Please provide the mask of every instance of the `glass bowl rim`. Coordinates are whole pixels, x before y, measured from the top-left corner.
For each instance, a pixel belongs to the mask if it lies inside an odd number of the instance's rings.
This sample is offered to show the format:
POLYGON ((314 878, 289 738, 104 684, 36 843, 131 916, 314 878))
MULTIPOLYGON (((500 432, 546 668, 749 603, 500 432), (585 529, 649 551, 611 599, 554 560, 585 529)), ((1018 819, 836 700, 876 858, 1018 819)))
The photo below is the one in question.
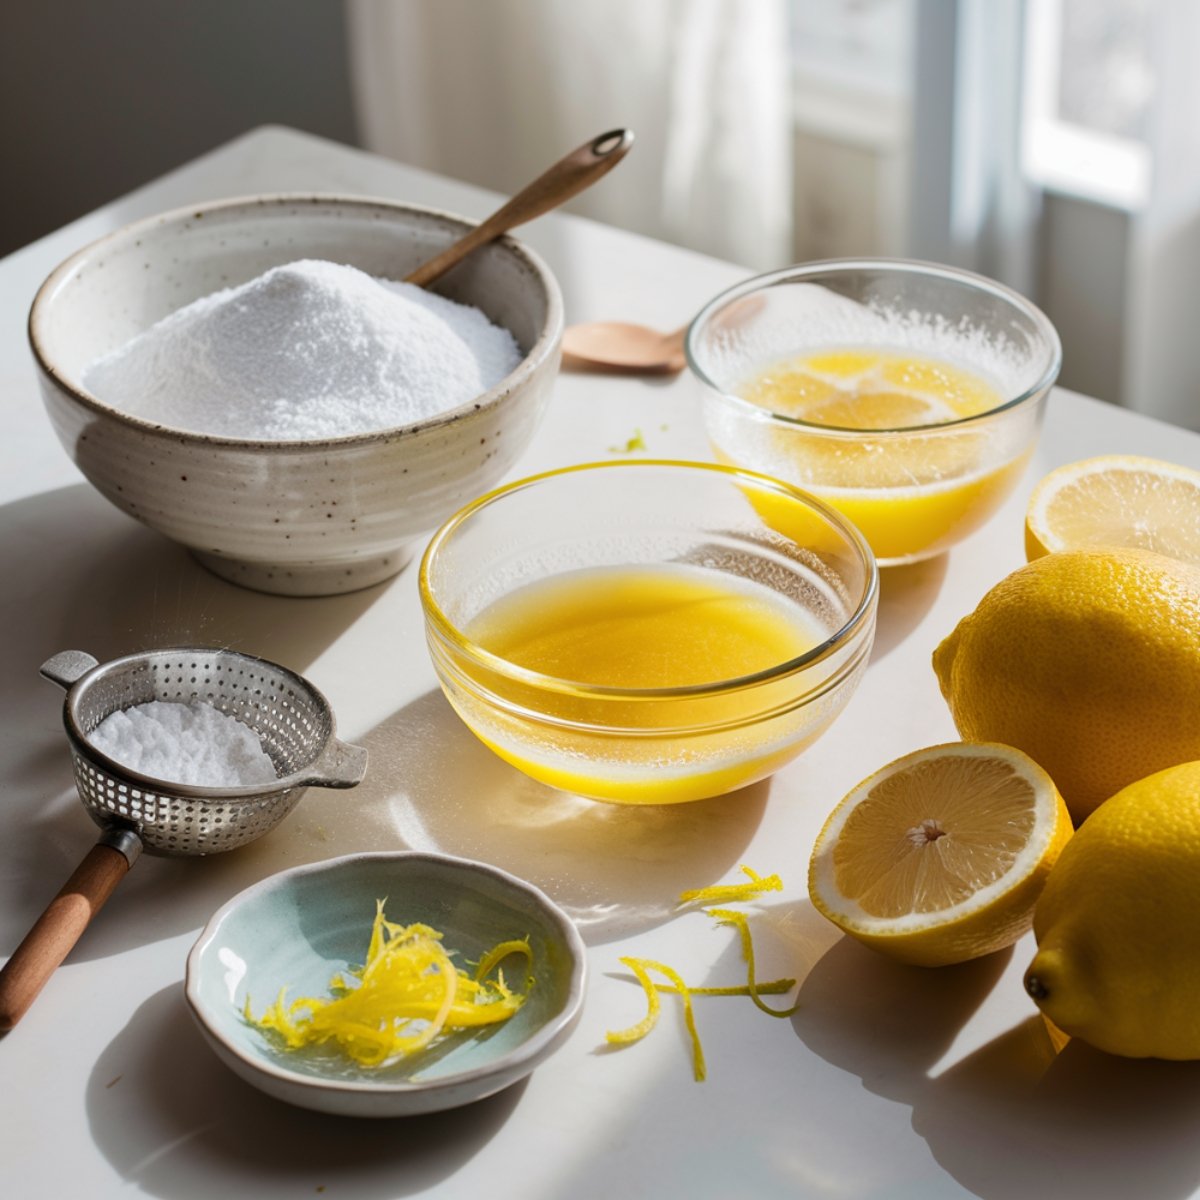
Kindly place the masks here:
POLYGON ((896 258, 834 258, 798 264, 759 274, 724 289, 706 303, 688 325, 684 341, 685 358, 690 372, 724 402, 761 421, 799 429, 817 436, 831 436, 835 440, 893 438, 958 430, 977 424, 1023 405, 1045 394, 1058 378, 1062 363, 1061 341, 1055 327, 1042 310, 1012 288, 972 271, 920 260, 896 258), (777 286, 850 270, 873 270, 897 275, 912 274, 967 285, 1006 302, 1031 320, 1046 339, 1050 362, 1037 380, 1015 397, 987 410, 949 421, 869 430, 851 427, 819 424, 777 413, 735 395, 718 385, 698 362, 695 347, 700 328, 720 309, 749 294, 777 286))
POLYGON ((797 674, 853 642, 875 610, 879 587, 878 567, 873 552, 857 528, 834 509, 801 488, 760 473, 722 464, 676 459, 639 459, 612 462, 594 461, 547 470, 492 489, 468 503, 445 521, 434 533, 421 559, 418 578, 419 595, 428 628, 470 659, 511 680, 548 692, 604 701, 661 701, 673 699, 703 699, 748 689, 797 674), (672 687, 628 688, 580 683, 525 668, 470 641, 449 618, 434 596, 431 578, 433 560, 447 539, 477 512, 515 493, 553 479, 594 470, 644 470, 648 468, 710 472, 731 482, 739 480, 794 500, 821 517, 843 537, 866 569, 865 587, 851 615, 820 644, 794 658, 753 673, 708 683, 672 687))

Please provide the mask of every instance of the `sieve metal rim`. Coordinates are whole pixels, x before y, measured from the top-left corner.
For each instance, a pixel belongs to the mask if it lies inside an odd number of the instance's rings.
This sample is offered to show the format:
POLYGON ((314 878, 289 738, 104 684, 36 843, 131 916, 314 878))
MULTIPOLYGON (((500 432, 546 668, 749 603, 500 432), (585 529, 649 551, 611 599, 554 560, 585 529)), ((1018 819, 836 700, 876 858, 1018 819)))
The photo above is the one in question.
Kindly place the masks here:
POLYGON ((326 696, 308 680, 284 665, 249 653, 221 647, 186 645, 138 651, 101 663, 85 652, 65 651, 49 660, 42 668, 43 674, 67 689, 63 705, 63 724, 73 754, 115 778, 143 786, 146 790, 164 797, 227 803, 243 800, 264 800, 295 789, 311 786, 346 788, 355 786, 361 779, 366 763, 366 751, 338 740, 334 711, 326 696), (328 733, 316 755, 300 769, 261 784, 220 787, 185 784, 145 774, 125 766, 96 749, 88 740, 79 719, 79 707, 89 689, 133 664, 190 654, 228 657, 285 677, 289 684, 308 696, 328 720, 328 733), (71 678, 52 669, 61 660, 76 670, 88 659, 93 664, 71 678))
POLYGON ((0 1037, 17 1023, 143 850, 168 856, 200 856, 234 849, 270 831, 289 813, 309 785, 351 789, 364 777, 368 756, 366 749, 339 741, 333 711, 326 697, 303 677, 279 664, 224 647, 192 647, 140 651, 102 664, 92 655, 78 650, 64 650, 43 663, 39 673, 65 690, 63 717, 81 802, 102 830, 99 839, 0 970, 0 1037), (268 784, 228 789, 175 784, 125 769, 88 744, 77 713, 90 688, 132 664, 141 669, 162 658, 204 658, 219 671, 226 665, 212 661, 223 657, 262 667, 262 679, 297 685, 293 696, 304 695, 311 701, 319 732, 324 735, 316 754, 301 768, 268 784), (145 823, 97 801, 82 776, 89 772, 112 781, 119 792, 139 790, 131 784, 142 784, 156 811, 160 799, 167 806, 166 818, 145 823), (188 826, 193 809, 225 808, 226 813, 211 814, 214 825, 225 827, 212 838, 223 845, 208 844, 203 820, 196 831, 181 830, 172 809, 181 805, 186 810, 183 825, 188 826), (165 847, 158 835, 167 833, 165 847))

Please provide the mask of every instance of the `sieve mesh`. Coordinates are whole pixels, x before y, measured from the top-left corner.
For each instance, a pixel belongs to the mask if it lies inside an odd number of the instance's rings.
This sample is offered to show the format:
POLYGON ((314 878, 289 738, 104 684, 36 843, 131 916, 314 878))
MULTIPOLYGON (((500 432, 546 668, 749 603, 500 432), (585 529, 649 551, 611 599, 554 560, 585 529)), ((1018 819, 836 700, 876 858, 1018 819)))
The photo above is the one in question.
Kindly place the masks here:
POLYGON ((77 790, 89 814, 103 828, 121 827, 135 830, 149 852, 164 855, 203 855, 234 849, 269 831, 296 805, 309 783, 350 787, 351 780, 328 776, 318 764, 335 743, 333 714, 325 698, 304 679, 281 666, 236 651, 186 648, 135 654, 91 669, 71 686, 64 708, 64 721, 71 744, 77 790), (153 779, 123 768, 92 748, 87 737, 112 712, 156 700, 183 703, 203 701, 249 726, 259 737, 279 776, 278 780, 243 788, 202 788, 153 779))

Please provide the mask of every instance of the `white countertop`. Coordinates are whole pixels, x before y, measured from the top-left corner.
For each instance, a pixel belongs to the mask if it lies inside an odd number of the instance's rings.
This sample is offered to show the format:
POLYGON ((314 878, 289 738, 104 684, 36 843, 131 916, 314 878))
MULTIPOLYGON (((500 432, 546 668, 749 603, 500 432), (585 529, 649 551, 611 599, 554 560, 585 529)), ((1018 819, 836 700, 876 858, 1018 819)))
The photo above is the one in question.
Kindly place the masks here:
MULTIPOLYGON (((362 1200, 426 1193, 449 1197, 761 1197, 1190 1197, 1200 1185, 1200 1066, 1114 1060, 1074 1041, 1056 1058, 1020 982, 1033 940, 984 961, 935 972, 900 967, 843 938, 809 906, 804 885, 809 848, 824 816, 853 784, 900 753, 956 737, 928 661, 933 647, 998 579, 1022 562, 1022 516, 1030 487, 1051 466, 1099 452, 1145 453, 1200 468, 1200 437, 1063 391, 1053 394, 1040 446, 1018 492, 985 528, 941 560, 885 574, 874 661, 849 708, 817 745, 771 780, 728 798, 662 809, 617 808, 573 799, 532 783, 475 742, 442 698, 424 647, 414 568, 365 593, 295 601, 242 591, 207 574, 183 550, 121 515, 81 480, 43 416, 24 336, 28 303, 51 267, 82 244, 141 215, 200 200, 266 190, 379 194, 483 217, 496 203, 487 193, 285 129, 259 129, 0 262, 0 533, 3 720, 0 724, 0 790, 6 818, 0 849, 0 952, 9 953, 94 840, 95 830, 74 793, 58 690, 37 675, 42 660, 67 647, 106 659, 150 645, 228 644, 301 670, 333 701, 342 735, 371 749, 369 780, 354 792, 310 791, 294 814, 263 840, 223 858, 141 860, 16 1030, 0 1042, 0 1197, 100 1200, 129 1190, 167 1199, 315 1197, 362 1200), (542 886, 577 919, 589 947, 591 977, 583 1020, 568 1044, 521 1085, 467 1109, 399 1122, 351 1121, 290 1109, 230 1075, 204 1045, 182 999, 183 960, 205 919, 237 890, 283 867, 360 849, 432 849, 488 860, 542 886), (742 862, 786 882, 753 919, 760 977, 796 976, 801 1010, 788 1021, 766 1019, 745 1000, 696 1000, 710 1079, 694 1084, 682 1021, 668 996, 659 1028, 636 1047, 606 1052, 603 1033, 639 1019, 644 998, 617 962, 622 953, 666 960, 695 985, 743 981, 736 931, 673 909, 680 890, 734 879, 742 862)), ((559 214, 518 233, 543 254, 563 285, 569 321, 616 318, 675 328, 715 292, 748 271, 559 214)), ((545 424, 515 474, 610 456, 640 428, 651 456, 708 458, 691 384, 563 374, 545 424)))

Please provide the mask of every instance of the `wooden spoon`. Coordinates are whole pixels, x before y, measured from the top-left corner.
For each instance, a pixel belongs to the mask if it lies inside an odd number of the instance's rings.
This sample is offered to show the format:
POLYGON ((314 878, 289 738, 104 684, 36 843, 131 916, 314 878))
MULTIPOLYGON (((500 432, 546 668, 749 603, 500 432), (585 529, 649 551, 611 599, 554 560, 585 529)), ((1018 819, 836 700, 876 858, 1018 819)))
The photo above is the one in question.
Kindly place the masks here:
POLYGON ((630 129, 618 129, 603 134, 574 150, 511 198, 506 204, 460 239, 409 274, 404 281, 424 288, 443 275, 475 249, 508 231, 557 207, 608 173, 625 155, 633 144, 634 136, 630 129))
POLYGON ((563 333, 563 366, 579 369, 607 370, 641 374, 676 374, 686 366, 683 346, 688 325, 666 333, 642 325, 618 322, 596 322, 569 326, 563 333))
MULTIPOLYGON (((690 323, 667 334, 642 325, 619 322, 596 322, 569 326, 565 329, 562 343, 563 365, 569 368, 635 374, 676 374, 686 366, 684 347, 690 323)), ((763 311, 766 301, 762 295, 751 294, 734 301, 725 307, 718 319, 719 328, 731 332, 739 330, 763 311)))

